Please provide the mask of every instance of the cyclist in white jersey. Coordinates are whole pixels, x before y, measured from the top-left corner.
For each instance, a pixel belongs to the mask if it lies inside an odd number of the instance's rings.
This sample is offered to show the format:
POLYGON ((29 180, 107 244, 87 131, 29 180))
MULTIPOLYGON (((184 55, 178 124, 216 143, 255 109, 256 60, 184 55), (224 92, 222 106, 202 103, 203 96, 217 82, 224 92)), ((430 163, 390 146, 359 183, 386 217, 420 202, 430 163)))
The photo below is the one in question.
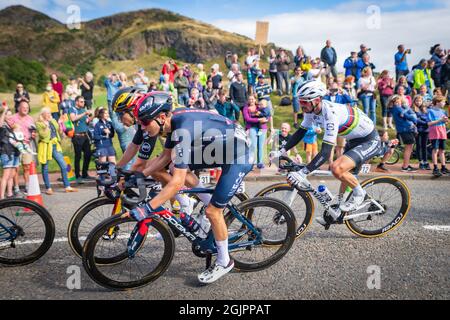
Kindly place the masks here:
MULTIPOLYGON (((341 212, 349 212, 357 209, 365 200, 366 194, 357 179, 350 171, 354 170, 358 172, 364 163, 382 152, 381 141, 374 124, 359 108, 334 103, 321 99, 328 93, 325 85, 319 81, 312 80, 306 82, 296 90, 304 115, 304 119, 299 129, 291 138, 283 150, 271 152, 271 159, 279 158, 302 140, 308 128, 314 124, 324 129, 324 137, 321 152, 305 168, 298 172, 293 172, 288 175, 289 184, 304 188, 310 187, 306 176, 317 169, 329 159, 338 136, 346 137, 347 143, 344 154, 331 164, 331 170, 334 176, 342 182, 340 190, 339 202, 348 185, 354 190, 349 200, 344 203, 340 203, 341 212)), ((322 225, 336 221, 340 216, 330 216, 325 219, 321 218, 315 219, 322 225)))

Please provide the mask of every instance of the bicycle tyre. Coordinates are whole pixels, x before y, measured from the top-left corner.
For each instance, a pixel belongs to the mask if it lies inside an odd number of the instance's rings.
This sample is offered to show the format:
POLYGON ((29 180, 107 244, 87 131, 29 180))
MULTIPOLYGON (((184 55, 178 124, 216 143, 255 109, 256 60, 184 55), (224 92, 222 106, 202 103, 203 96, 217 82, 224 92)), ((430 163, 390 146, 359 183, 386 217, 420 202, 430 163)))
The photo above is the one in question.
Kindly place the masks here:
MULTIPOLYGON (((87 238, 83 247, 83 253, 82 260, 84 268, 92 280, 98 284, 108 289, 116 290, 120 291, 140 288, 158 279, 169 267, 174 255, 175 249, 175 239, 173 233, 166 224, 159 219, 153 219, 150 226, 154 228, 160 233, 165 246, 163 255, 161 260, 154 270, 138 280, 132 281, 126 281, 122 282, 114 280, 102 273, 98 266, 102 266, 96 262, 98 258, 94 257, 96 245, 106 231, 119 225, 120 223, 135 222, 132 218, 122 218, 119 214, 108 218, 94 228, 87 238)), ((144 241, 139 250, 145 245, 146 241, 144 241)))
POLYGON ((359 226, 356 221, 352 219, 344 221, 346 225, 350 230, 351 232, 361 237, 368 238, 374 238, 383 236, 387 234, 400 226, 408 214, 410 207, 410 200, 411 198, 409 189, 403 181, 394 177, 384 176, 371 179, 365 181, 360 185, 364 188, 372 186, 378 184, 385 183, 389 184, 395 187, 400 193, 402 198, 402 202, 399 211, 392 220, 386 225, 375 230, 367 230, 359 226))
MULTIPOLYGON (((252 211, 257 207, 268 207, 274 209, 278 212, 281 213, 285 220, 286 228, 286 235, 284 239, 280 240, 277 246, 272 242, 268 243, 265 241, 259 246, 273 248, 277 247, 278 249, 274 254, 262 261, 256 262, 245 262, 236 257, 236 253, 231 252, 230 255, 234 260, 236 269, 245 272, 253 272, 265 269, 271 266, 283 258, 292 246, 295 240, 296 226, 295 218, 293 212, 288 206, 278 199, 266 198, 253 198, 239 204, 237 208, 239 212, 248 211, 252 211)), ((226 219, 227 226, 230 226, 234 219, 236 219, 234 215, 228 215, 226 219)), ((251 250, 244 249, 238 252, 251 252, 251 250)))
MULTIPOLYGON (((42 219, 45 229, 45 235, 40 246, 36 250, 29 254, 25 256, 16 258, 10 258, 2 257, 1 254, 2 251, 0 249, 0 264, 7 266, 22 266, 27 265, 36 261, 40 259, 50 248, 52 246, 55 235, 55 226, 53 218, 50 214, 45 208, 38 204, 32 201, 25 199, 5 199, 0 201, 0 210, 3 210, 9 207, 22 207, 31 210, 35 213, 42 219)), ((25 228, 24 230, 25 234, 27 231, 25 228)))
MULTIPOLYGON (((296 214, 297 210, 292 209, 294 213, 296 220, 297 224, 296 233, 296 239, 303 235, 311 224, 315 209, 313 200, 310 194, 306 192, 298 191, 297 193, 301 198, 305 204, 306 209, 305 213, 304 218, 300 217, 299 214, 296 214)), ((267 187, 258 192, 254 197, 273 197, 274 194, 278 192, 291 192, 295 189, 287 183, 279 183, 267 187)), ((251 219, 252 218, 247 215, 247 218, 251 219)))
POLYGON ((395 148, 393 154, 386 162, 387 165, 394 165, 398 163, 400 159, 400 151, 396 149, 395 148))

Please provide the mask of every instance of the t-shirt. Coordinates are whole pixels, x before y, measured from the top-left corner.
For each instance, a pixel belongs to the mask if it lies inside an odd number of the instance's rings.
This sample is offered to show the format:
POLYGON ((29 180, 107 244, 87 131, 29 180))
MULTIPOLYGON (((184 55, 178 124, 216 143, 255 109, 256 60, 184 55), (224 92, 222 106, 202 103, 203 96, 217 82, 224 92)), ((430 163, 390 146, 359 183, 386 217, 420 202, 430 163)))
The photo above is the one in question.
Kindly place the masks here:
MULTIPOLYGON (((429 127, 429 139, 431 140, 435 140, 440 139, 445 140, 447 139, 446 128, 446 123, 442 122, 429 127)), ((428 122, 430 122, 438 120, 445 116, 446 116, 446 114, 444 110, 434 107, 430 107, 428 110, 428 122)))
POLYGON ((92 100, 93 98, 94 81, 93 80, 89 82, 85 82, 89 85, 90 89, 89 90, 84 87, 86 86, 82 85, 80 86, 81 88, 81 94, 84 98, 86 100, 92 100))
POLYGON ((397 52, 399 53, 395 54, 395 60, 396 70, 401 71, 408 71, 408 65, 406 56, 405 54, 405 59, 402 61, 404 62, 400 62, 404 54, 404 53, 397 52))
POLYGON ((280 132, 278 136, 279 146, 279 150, 283 149, 286 146, 287 142, 292 136, 291 134, 288 134, 285 138, 280 132))
POLYGON ((24 137, 24 142, 28 144, 29 144, 31 139, 31 135, 30 128, 35 125, 35 121, 34 120, 31 116, 27 115, 23 117, 21 117, 17 112, 11 119, 12 124, 18 124, 21 128, 22 133, 23 131, 24 137))
POLYGON ((222 75, 220 74, 216 74, 215 76, 211 77, 211 79, 213 83, 213 89, 221 89, 219 88, 221 81, 222 83, 222 75))
MULTIPOLYGON (((87 133, 88 131, 88 126, 87 122, 86 122, 88 118, 86 114, 82 118, 76 121, 73 121, 74 129, 75 129, 75 133, 87 133)), ((85 110, 87 109, 83 108, 72 107, 69 112, 71 114, 80 115, 87 111, 85 110)))

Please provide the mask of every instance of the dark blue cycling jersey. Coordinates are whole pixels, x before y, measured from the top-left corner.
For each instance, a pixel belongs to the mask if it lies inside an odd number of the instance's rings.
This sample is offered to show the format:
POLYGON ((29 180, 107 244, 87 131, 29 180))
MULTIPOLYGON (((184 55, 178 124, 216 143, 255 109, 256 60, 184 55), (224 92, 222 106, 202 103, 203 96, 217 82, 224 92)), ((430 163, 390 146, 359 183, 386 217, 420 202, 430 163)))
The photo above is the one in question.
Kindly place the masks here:
POLYGON ((140 125, 137 125, 137 130, 134 137, 132 142, 136 145, 140 146, 139 150, 138 157, 139 158, 143 160, 149 160, 154 149, 156 144, 157 138, 157 136, 153 137, 149 136, 147 132, 142 129, 140 125))
POLYGON ((175 154, 174 164, 176 168, 184 169, 188 168, 192 170, 219 167, 232 164, 246 164, 253 163, 251 158, 248 138, 243 128, 239 125, 237 125, 225 117, 206 110, 184 108, 175 110, 171 119, 171 132, 168 136, 166 141, 165 148, 170 149, 175 149, 175 154))

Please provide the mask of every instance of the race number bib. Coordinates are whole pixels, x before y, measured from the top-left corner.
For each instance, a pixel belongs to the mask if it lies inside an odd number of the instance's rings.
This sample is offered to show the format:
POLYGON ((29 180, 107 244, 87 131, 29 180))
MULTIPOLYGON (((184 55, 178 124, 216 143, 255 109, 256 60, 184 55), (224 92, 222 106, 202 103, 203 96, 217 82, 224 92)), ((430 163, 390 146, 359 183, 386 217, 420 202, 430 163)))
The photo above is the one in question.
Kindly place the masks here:
POLYGON ((211 177, 209 173, 201 173, 199 177, 200 180, 202 184, 210 184, 211 180, 211 177))
POLYGON ((363 164, 361 168, 361 169, 360 173, 363 174, 369 174, 371 170, 371 165, 369 164, 363 164))

